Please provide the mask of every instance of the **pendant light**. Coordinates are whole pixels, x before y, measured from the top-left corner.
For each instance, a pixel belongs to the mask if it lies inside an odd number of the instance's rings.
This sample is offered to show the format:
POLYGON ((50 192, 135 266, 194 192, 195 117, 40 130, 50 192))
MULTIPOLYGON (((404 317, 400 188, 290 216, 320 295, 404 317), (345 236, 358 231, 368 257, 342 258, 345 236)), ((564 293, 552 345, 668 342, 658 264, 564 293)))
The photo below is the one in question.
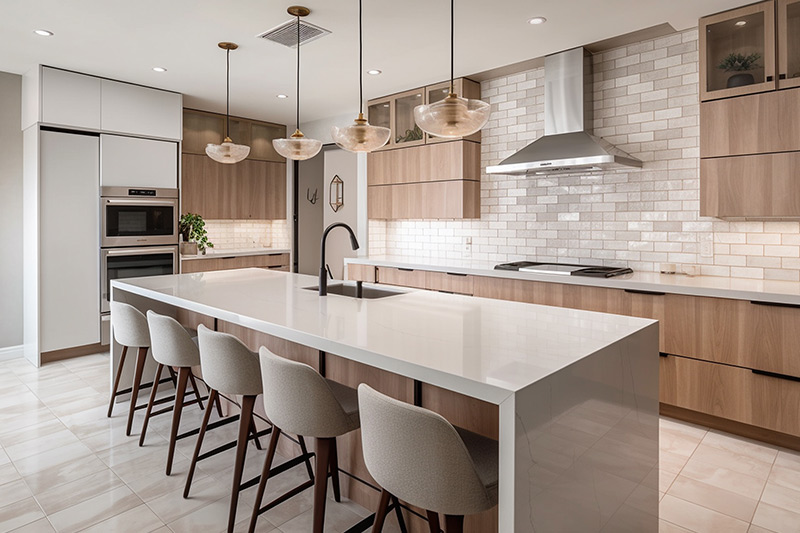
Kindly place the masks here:
POLYGON ((331 130, 332 137, 336 144, 346 150, 353 152, 370 152, 385 145, 388 141, 391 133, 389 128, 370 125, 363 115, 363 50, 362 27, 362 0, 359 1, 359 113, 353 124, 342 128, 334 126, 331 130))
POLYGON ((238 48, 237 43, 227 42, 219 42, 218 47, 226 51, 226 111, 225 134, 224 140, 222 144, 208 144, 205 151, 210 158, 218 162, 226 164, 235 164, 245 159, 248 155, 250 151, 250 147, 245 145, 234 144, 230 136, 230 51, 238 48))
POLYGON ((297 55, 296 78, 296 94, 297 98, 296 105, 296 130, 289 138, 273 140, 273 145, 275 149, 281 156, 294 160, 305 160, 315 156, 320 150, 323 143, 319 140, 306 138, 299 129, 300 69, 300 18, 306 16, 311 13, 309 9, 301 6, 292 6, 286 11, 297 18, 297 55))
POLYGON ((490 110, 490 105, 480 100, 460 98, 454 92, 454 0, 451 0, 451 65, 450 88, 448 96, 443 100, 430 104, 415 107, 414 112, 416 124, 427 133, 441 138, 457 138, 470 135, 481 129, 488 121, 490 110))

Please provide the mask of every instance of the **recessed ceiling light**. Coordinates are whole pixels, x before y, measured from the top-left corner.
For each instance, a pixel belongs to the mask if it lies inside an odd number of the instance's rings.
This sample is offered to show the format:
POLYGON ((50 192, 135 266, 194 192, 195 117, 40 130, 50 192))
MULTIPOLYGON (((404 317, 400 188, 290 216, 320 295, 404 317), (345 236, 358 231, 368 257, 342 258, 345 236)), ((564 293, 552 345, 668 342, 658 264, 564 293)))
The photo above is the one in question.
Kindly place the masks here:
POLYGON ((367 73, 371 75, 378 75, 382 73, 382 71, 377 69, 372 69, 367 71, 367 73))
POLYGON ((544 17, 538 16, 540 17, 534 17, 528 20, 528 23, 532 25, 539 25, 544 23, 548 20, 544 17))
POLYGON ((277 94, 276 97, 280 99, 285 99, 289 97, 285 94, 277 94))
POLYGON ((53 32, 46 30, 42 29, 33 30, 35 34, 41 36, 54 36, 53 32))
POLYGON ((162 72, 166 72, 167 70, 166 68, 162 67, 153 67, 152 69, 153 71, 161 73, 162 72))
POLYGON ((746 25, 747 23, 747 21, 745 20, 740 20, 736 22, 735 25, 740 27, 746 25))

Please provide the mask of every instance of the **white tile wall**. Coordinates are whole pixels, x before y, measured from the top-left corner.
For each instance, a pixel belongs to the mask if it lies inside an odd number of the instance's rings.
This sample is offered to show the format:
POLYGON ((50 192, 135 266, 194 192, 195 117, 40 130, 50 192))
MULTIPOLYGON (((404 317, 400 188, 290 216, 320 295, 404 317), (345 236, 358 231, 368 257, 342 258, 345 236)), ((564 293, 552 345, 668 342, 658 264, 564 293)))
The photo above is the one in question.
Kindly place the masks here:
MULTIPOLYGON (((530 178, 482 175, 480 220, 432 220, 370 221, 370 254, 401 254, 418 259, 432 258, 477 259, 500 262, 523 259, 626 265, 641 271, 656 271, 662 262, 701 266, 701 274, 766 279, 800 280, 800 224, 796 221, 730 221, 699 216, 698 37, 696 28, 598 54, 594 58, 594 132, 645 162, 643 169, 613 171, 608 173, 530 178)), ((496 164, 543 134, 543 68, 482 82, 482 97, 492 105, 492 114, 482 133, 482 167, 496 164)))
POLYGON ((216 249, 232 250, 262 247, 281 248, 290 248, 288 225, 288 220, 247 220, 207 220, 206 225, 209 241, 213 243, 216 249))

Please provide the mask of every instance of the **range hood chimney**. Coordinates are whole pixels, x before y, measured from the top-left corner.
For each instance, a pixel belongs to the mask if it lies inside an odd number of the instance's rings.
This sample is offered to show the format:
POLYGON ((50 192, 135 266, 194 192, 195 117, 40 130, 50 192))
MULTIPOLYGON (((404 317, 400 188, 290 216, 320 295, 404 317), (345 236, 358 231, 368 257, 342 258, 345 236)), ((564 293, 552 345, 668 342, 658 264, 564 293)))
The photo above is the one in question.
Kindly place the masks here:
POLYGON ((582 48, 577 48, 545 57, 545 135, 498 164, 486 168, 487 174, 545 174, 572 173, 608 170, 624 167, 642 167, 642 162, 607 142, 591 134, 590 126, 593 119, 592 61, 589 53, 582 48))

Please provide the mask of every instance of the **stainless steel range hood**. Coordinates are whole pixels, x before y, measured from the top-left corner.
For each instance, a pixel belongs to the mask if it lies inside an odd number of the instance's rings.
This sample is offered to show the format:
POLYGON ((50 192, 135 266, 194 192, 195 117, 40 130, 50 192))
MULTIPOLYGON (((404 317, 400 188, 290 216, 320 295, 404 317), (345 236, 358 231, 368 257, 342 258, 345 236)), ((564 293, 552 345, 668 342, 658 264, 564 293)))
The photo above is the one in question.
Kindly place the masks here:
POLYGON ((486 168, 487 174, 550 174, 610 170, 623 167, 641 167, 643 162, 590 133, 588 126, 593 121, 592 110, 593 94, 590 56, 582 47, 545 57, 545 135, 498 164, 486 168))

